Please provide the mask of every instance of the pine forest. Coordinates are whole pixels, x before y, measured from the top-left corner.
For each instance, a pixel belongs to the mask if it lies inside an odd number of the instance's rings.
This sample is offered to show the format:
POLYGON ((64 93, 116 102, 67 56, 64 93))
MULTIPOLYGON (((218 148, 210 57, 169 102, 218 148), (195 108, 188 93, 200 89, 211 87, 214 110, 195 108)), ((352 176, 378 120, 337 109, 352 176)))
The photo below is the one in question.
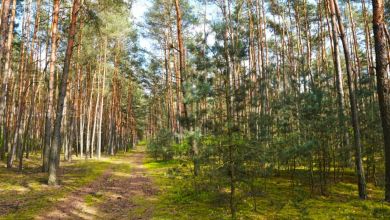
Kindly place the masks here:
POLYGON ((386 0, 0 0, 0 219, 155 219, 159 220, 184 219, 390 219, 390 1, 386 0))

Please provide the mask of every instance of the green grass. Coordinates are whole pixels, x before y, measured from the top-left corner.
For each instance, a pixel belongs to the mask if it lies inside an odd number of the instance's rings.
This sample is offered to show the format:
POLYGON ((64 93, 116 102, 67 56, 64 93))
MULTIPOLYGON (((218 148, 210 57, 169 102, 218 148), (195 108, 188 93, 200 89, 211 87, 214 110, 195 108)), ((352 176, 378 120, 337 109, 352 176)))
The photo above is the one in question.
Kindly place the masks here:
MULTIPOLYGON (((6 169, 1 163, 0 172, 0 195, 2 208, 0 204, 0 219, 32 219, 38 214, 48 209, 52 204, 62 200, 68 194, 93 181, 104 173, 108 169, 119 164, 120 157, 111 159, 105 158, 100 161, 93 160, 77 159, 70 162, 62 162, 59 174, 60 186, 55 187, 51 187, 46 184, 47 178, 47 174, 40 172, 40 158, 34 154, 32 158, 26 161, 26 168, 21 173, 14 169, 10 170, 6 169)), ((87 197, 85 202, 91 205, 96 202, 98 198, 87 197)), ((117 166, 118 171, 128 169, 128 165, 117 166)))
MULTIPOLYGON (((328 196, 320 196, 318 192, 311 193, 306 181, 302 180, 307 176, 298 174, 294 186, 288 175, 282 173, 280 177, 273 177, 266 179, 259 179, 255 184, 258 191, 255 198, 258 210, 254 211, 254 198, 249 196, 245 190, 246 186, 241 184, 237 186, 238 219, 389 219, 390 213, 390 208, 389 204, 382 202, 383 190, 368 183, 369 200, 363 201, 357 198, 357 186, 352 182, 350 177, 339 183, 330 185, 328 189, 328 196)), ((149 174, 159 191, 158 195, 145 197, 137 195, 127 199, 136 205, 128 215, 132 217, 143 217, 152 206, 154 219, 160 220, 169 219, 230 219, 229 208, 229 190, 226 179, 213 175, 209 178, 200 178, 194 179, 191 173, 191 165, 184 160, 156 161, 149 158, 143 162, 149 174)), ((46 211, 51 207, 53 203, 59 202, 69 194, 93 181, 110 168, 114 178, 128 177, 131 166, 126 153, 110 158, 105 158, 100 161, 83 159, 61 163, 60 187, 50 187, 46 185, 47 175, 39 171, 40 159, 35 155, 25 163, 27 167, 21 174, 16 170, 9 170, 0 165, 0 219, 32 219, 37 215, 46 211)), ((87 206, 96 206, 106 201, 108 195, 97 193, 85 195, 84 200, 87 206)))
POLYGON ((213 201, 219 198, 214 194, 209 192, 195 191, 193 189, 194 179, 189 175, 175 175, 175 173, 180 172, 190 173, 190 167, 185 163, 179 160, 163 161, 156 161, 149 159, 145 162, 145 166, 149 171, 149 173, 152 178, 154 183, 159 186, 160 192, 156 201, 153 215, 153 219, 159 220, 180 219, 229 219, 229 214, 226 210, 226 207, 215 205, 214 206, 213 201))
MULTIPOLYGON (((310 188, 305 184, 292 184, 290 178, 282 175, 281 177, 271 177, 266 180, 262 179, 255 184, 261 193, 255 197, 257 208, 254 212, 254 203, 253 198, 248 196, 241 190, 237 190, 238 210, 238 219, 390 219, 390 205, 382 201, 383 194, 383 190, 368 184, 369 199, 364 201, 357 198, 357 186, 349 181, 339 182, 328 187, 329 196, 320 196, 319 193, 310 193, 310 188)), ((212 182, 214 180, 201 179, 197 179, 199 191, 194 191, 194 180, 191 175, 191 171, 189 166, 183 162, 176 160, 165 162, 157 162, 150 159, 144 163, 152 175, 155 183, 159 184, 161 192, 156 203, 156 208, 154 214, 154 219, 229 219, 229 190, 226 184, 218 190, 212 188, 208 181, 212 182), (179 172, 178 175, 172 175, 172 170, 179 172)), ((237 187, 241 189, 245 187, 237 187)))
POLYGON ((89 194, 84 197, 84 202, 85 200, 86 205, 90 206, 94 206, 102 202, 103 200, 103 195, 98 192, 95 194, 89 194))

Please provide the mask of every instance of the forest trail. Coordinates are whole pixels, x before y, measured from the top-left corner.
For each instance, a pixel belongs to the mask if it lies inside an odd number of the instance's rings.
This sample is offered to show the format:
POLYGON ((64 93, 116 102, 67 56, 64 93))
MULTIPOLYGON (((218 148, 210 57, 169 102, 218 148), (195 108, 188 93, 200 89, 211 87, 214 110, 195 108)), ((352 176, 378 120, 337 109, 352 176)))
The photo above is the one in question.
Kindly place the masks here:
POLYGON ((94 181, 86 186, 75 191, 62 200, 57 202, 50 211, 46 211, 43 215, 36 217, 36 219, 127 219, 148 219, 152 218, 153 208, 152 202, 144 202, 147 200, 152 200, 156 194, 157 190, 144 167, 143 162, 146 153, 138 151, 125 156, 124 160, 130 162, 131 169, 126 171, 120 170, 116 170, 115 165, 111 166, 104 174, 94 181))

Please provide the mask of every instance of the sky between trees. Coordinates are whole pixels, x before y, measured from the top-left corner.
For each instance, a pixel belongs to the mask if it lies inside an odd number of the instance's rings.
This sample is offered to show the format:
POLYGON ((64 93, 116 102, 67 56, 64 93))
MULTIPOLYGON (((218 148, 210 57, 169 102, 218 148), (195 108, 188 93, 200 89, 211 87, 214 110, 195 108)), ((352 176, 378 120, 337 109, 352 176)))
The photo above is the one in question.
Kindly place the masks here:
POLYGON ((293 183, 297 175, 305 175, 303 183, 314 193, 328 195, 330 186, 344 180, 345 173, 353 174, 359 199, 368 199, 370 187, 384 188, 385 200, 390 201, 390 114, 389 63, 390 59, 389 2, 381 0, 338 1, 334 0, 216 0, 210 1, 176 0, 125 1, 119 0, 53 0, 2 1, 0 70, 2 78, 0 106, 1 134, 1 159, 7 161, 7 167, 12 168, 17 160, 19 170, 23 170, 23 159, 33 152, 42 154, 42 172, 48 172, 48 184, 58 184, 57 173, 62 158, 70 161, 73 156, 99 159, 103 154, 110 155, 135 147, 140 140, 146 140, 148 152, 157 159, 169 160, 183 157, 192 167, 192 176, 199 180, 216 175, 215 189, 225 188, 229 193, 229 206, 233 219, 236 215, 238 198, 246 189, 252 197, 257 192, 260 180, 288 173, 293 183))

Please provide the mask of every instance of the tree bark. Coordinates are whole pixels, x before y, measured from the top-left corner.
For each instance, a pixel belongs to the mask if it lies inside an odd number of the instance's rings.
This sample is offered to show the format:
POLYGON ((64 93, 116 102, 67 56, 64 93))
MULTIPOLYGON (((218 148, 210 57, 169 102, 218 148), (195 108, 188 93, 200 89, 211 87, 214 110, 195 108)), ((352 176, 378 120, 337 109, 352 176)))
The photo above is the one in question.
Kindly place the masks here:
MULTIPOLYGON (((96 148, 97 154, 97 158, 100 159, 102 146, 102 131, 103 119, 104 103, 104 99, 105 81, 107 69, 105 65, 103 69, 102 87, 101 96, 99 118, 99 124, 98 141, 97 150, 96 148)), ((108 41, 106 37, 105 41, 104 50, 104 63, 108 62, 107 61, 107 51, 108 41)), ((113 148, 111 148, 110 152, 110 156, 114 154, 113 148)), ((97 104, 98 106, 98 101, 97 104)))
POLYGON ((45 135, 43 155, 43 164, 42 171, 47 172, 49 168, 49 158, 51 147, 51 139, 52 135, 51 133, 53 108, 54 102, 54 90, 55 70, 56 56, 57 44, 57 40, 58 24, 60 4, 60 0, 54 0, 53 5, 52 21, 51 34, 51 48, 50 59, 49 82, 49 92, 46 112, 45 131, 45 135))
POLYGON ((355 91, 353 87, 352 68, 350 54, 345 33, 340 11, 338 5, 337 0, 331 0, 330 5, 332 13, 335 13, 337 17, 340 35, 340 39, 341 39, 344 51, 345 63, 346 63, 348 84, 349 95, 351 110, 351 117, 354 134, 355 159, 356 168, 358 177, 358 182, 359 198, 363 199, 367 198, 366 186, 365 175, 363 166, 362 162, 361 143, 361 137, 360 130, 358 113, 357 102, 355 91))
POLYGON ((333 44, 333 58, 334 66, 336 73, 336 88, 337 92, 338 112, 339 124, 341 132, 342 138, 341 151, 343 155, 343 159, 347 162, 349 158, 348 148, 349 144, 349 137, 347 129, 346 131, 345 118, 345 108, 344 93, 343 80, 343 76, 340 58, 339 52, 338 29, 337 18, 335 13, 333 13, 331 9, 329 9, 331 14, 331 24, 332 34, 331 36, 333 44))
POLYGON ((8 26, 9 12, 11 0, 3 0, 2 3, 1 23, 0 28, 1 37, 0 42, 0 47, 1 51, 0 52, 1 68, 3 68, 3 65, 5 61, 3 54, 6 47, 6 43, 8 34, 8 26))
POLYGON ((379 102, 380 112, 382 122, 384 141, 385 163, 385 201, 390 202, 390 85, 388 64, 387 50, 387 46, 385 32, 386 24, 384 20, 384 0, 373 0, 373 25, 375 45, 376 65, 377 90, 379 102))
MULTIPOLYGON (((14 22, 16 14, 16 2, 17 1, 13 0, 13 2, 10 22, 8 32, 7 42, 4 48, 2 48, 1 66, 2 72, 2 77, 3 77, 1 89, 2 93, 1 92, 0 109, 0 119, 2 122, 0 125, 2 128, 2 132, 3 140, 6 140, 5 136, 6 130, 6 116, 5 112, 6 110, 7 96, 8 84, 9 78, 12 72, 11 66, 12 44, 13 40, 14 22)), ((2 152, 0 158, 1 160, 5 156, 6 146, 8 142, 4 141, 2 152)), ((5 0, 3 5, 5 8, 5 0)))
POLYGON ((185 92, 184 86, 185 62, 185 52, 182 34, 182 18, 179 0, 175 0, 176 17, 177 21, 177 33, 179 52, 179 61, 180 81, 183 98, 182 103, 183 101, 183 108, 180 110, 184 111, 180 114, 185 118, 185 120, 184 124, 188 124, 188 115, 186 103, 184 102, 185 92))
POLYGON ((61 124, 63 116, 64 102, 66 94, 68 77, 73 51, 75 35, 76 35, 77 22, 77 18, 80 8, 80 0, 74 0, 73 3, 71 21, 69 29, 69 33, 67 47, 65 57, 64 66, 60 88, 57 106, 56 118, 54 128, 53 140, 53 144, 50 153, 49 172, 48 185, 57 185, 57 160, 59 160, 58 156, 58 152, 61 145, 61 124))

